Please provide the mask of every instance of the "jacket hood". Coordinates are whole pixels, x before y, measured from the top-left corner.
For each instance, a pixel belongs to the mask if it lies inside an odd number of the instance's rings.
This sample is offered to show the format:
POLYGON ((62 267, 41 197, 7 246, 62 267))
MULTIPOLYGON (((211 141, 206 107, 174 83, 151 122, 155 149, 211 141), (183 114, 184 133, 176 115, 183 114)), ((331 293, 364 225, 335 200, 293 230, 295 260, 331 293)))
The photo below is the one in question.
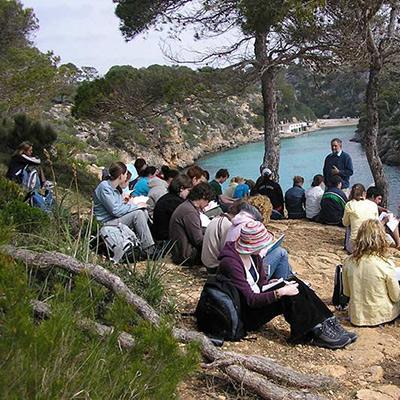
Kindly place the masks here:
POLYGON ((236 226, 252 221, 256 220, 256 218, 251 214, 247 212, 243 211, 240 211, 232 220, 231 219, 232 225, 236 226))
POLYGON ((166 188, 168 188, 168 183, 164 180, 161 179, 157 177, 153 177, 155 178, 150 179, 147 184, 150 189, 158 186, 166 188))
POLYGON ((235 248, 235 242, 227 242, 223 248, 221 250, 218 257, 218 260, 222 261, 221 260, 226 257, 234 257, 238 258, 239 256, 235 248))

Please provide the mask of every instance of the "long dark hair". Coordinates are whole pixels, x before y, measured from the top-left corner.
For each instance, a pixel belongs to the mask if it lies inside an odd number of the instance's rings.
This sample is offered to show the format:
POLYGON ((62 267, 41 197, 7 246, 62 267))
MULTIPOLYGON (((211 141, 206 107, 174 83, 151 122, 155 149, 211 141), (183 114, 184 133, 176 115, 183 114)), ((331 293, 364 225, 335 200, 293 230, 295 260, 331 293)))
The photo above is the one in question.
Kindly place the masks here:
POLYGON ((314 176, 313 179, 311 186, 314 187, 319 186, 324 180, 324 179, 323 175, 319 174, 318 174, 314 176))

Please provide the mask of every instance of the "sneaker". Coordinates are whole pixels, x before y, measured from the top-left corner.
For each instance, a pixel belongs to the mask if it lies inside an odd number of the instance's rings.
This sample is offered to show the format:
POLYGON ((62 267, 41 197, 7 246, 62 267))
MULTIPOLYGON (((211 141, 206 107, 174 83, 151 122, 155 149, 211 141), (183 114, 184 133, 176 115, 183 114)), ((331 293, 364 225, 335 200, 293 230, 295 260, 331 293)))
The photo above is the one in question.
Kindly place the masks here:
POLYGON ((351 342, 352 343, 356 341, 358 337, 356 333, 347 331, 347 330, 342 327, 338 319, 334 316, 327 320, 328 323, 331 324, 336 331, 341 334, 346 335, 350 338, 351 342))
POLYGON ((54 187, 54 182, 46 180, 43 184, 42 187, 46 189, 53 189, 54 187))
POLYGON ((351 340, 347 335, 341 334, 335 329, 333 324, 327 320, 315 326, 312 330, 314 337, 311 343, 313 345, 334 350, 343 348, 349 344, 351 340))

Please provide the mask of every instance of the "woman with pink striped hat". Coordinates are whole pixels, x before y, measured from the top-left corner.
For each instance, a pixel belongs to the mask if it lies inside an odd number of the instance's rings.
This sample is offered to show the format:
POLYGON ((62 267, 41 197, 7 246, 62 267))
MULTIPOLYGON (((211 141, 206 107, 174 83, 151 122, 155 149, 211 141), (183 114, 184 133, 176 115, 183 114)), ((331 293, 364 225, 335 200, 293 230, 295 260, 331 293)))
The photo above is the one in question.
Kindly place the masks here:
POLYGON ((357 336, 345 330, 318 296, 311 289, 295 276, 288 277, 289 282, 283 282, 282 286, 276 286, 275 290, 269 290, 265 287, 268 283, 262 261, 259 252, 273 242, 273 236, 260 221, 252 221, 245 224, 241 229, 240 237, 235 241, 226 243, 219 256, 220 263, 217 273, 225 275, 239 291, 242 304, 242 313, 241 317, 247 331, 254 331, 278 315, 283 314, 291 329, 291 334, 288 340, 289 343, 310 343, 317 346, 332 349, 342 348, 356 340, 357 336))

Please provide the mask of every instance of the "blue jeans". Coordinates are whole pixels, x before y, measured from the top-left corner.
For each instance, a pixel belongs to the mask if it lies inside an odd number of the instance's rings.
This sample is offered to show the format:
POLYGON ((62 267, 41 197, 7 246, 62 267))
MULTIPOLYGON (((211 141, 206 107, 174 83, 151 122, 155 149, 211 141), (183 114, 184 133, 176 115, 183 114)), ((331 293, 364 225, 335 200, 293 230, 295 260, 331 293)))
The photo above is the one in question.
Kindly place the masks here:
POLYGON ((288 258, 288 254, 286 250, 280 247, 278 247, 270 252, 264 257, 263 262, 264 266, 270 265, 269 274, 267 270, 267 280, 273 279, 277 279, 282 278, 286 279, 292 272, 289 262, 288 258))

